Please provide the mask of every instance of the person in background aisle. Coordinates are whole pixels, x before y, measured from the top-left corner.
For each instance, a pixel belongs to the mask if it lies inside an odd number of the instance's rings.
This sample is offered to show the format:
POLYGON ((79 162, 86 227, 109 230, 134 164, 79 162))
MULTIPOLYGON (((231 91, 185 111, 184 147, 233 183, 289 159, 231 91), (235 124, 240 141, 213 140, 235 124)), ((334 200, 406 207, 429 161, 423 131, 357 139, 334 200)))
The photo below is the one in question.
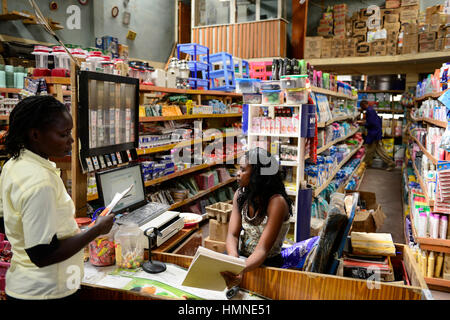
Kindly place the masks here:
POLYGON ((65 105, 51 96, 31 96, 20 101, 10 114, 8 130, 5 141, 7 152, 12 158, 5 164, 0 177, 0 215, 4 218, 5 230, 12 247, 11 265, 6 274, 6 285, 5 292, 8 299, 34 300, 55 299, 74 299, 83 277, 83 248, 98 236, 109 232, 114 222, 113 215, 98 218, 94 226, 84 232, 80 232, 74 217, 75 209, 73 202, 66 190, 55 163, 49 160, 49 157, 59 158, 69 154, 72 149, 72 118, 65 105))
POLYGON ((252 270, 262 265, 277 267, 281 267, 283 263, 281 252, 282 245, 290 226, 289 218, 292 213, 291 207, 292 203, 287 194, 279 170, 278 162, 269 152, 260 148, 254 148, 245 154, 241 160, 238 178, 239 187, 234 196, 232 213, 230 219, 226 243, 226 248, 228 255, 238 257, 242 256, 247 257, 245 269, 238 275, 228 272, 221 273, 229 288, 239 284, 244 273, 252 270))
POLYGON ((368 101, 362 100, 360 103, 361 110, 364 111, 365 120, 356 121, 360 124, 364 125, 367 129, 367 135, 365 136, 364 145, 366 151, 365 162, 369 168, 372 164, 375 153, 385 162, 386 162, 388 166, 386 170, 390 171, 395 168, 395 163, 387 153, 382 143, 382 121, 372 106, 369 106, 368 101))

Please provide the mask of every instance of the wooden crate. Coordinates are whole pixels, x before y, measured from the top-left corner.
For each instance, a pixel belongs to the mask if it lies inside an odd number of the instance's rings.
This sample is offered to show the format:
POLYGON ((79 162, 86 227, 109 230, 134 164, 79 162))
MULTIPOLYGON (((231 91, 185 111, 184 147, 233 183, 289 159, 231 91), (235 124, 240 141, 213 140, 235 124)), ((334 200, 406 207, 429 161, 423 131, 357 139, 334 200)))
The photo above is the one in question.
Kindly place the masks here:
POLYGON ((220 222, 224 223, 228 222, 228 220, 231 214, 232 209, 233 205, 223 202, 218 202, 214 204, 209 206, 205 207, 206 212, 208 216, 208 217, 216 219, 220 222))
POLYGON ((225 253, 226 251, 226 242, 211 240, 210 237, 208 237, 204 239, 204 241, 205 247, 211 250, 215 251, 219 253, 225 253))

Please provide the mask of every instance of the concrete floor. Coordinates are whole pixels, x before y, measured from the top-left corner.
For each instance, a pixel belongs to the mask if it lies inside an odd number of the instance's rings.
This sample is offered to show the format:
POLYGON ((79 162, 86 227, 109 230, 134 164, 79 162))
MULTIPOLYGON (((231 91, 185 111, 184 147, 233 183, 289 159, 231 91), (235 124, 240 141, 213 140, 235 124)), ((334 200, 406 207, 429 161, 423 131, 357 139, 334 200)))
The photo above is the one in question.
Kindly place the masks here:
MULTIPOLYGON (((361 191, 375 192, 377 201, 381 206, 386 218, 382 227, 376 232, 387 233, 391 233, 394 242, 405 244, 404 227, 402 201, 401 170, 397 169, 390 172, 380 169, 367 168, 359 189, 361 191)), ((450 293, 446 292, 430 290, 435 300, 450 300, 450 293)))

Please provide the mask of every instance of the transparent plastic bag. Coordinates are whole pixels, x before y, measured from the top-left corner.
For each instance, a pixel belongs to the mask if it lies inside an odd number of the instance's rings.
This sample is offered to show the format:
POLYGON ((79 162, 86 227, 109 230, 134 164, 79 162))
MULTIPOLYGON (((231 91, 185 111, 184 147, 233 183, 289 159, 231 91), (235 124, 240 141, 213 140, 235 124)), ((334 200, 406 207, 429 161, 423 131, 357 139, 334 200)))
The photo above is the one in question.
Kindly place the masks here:
POLYGON ((440 148, 445 150, 448 152, 450 152, 450 130, 449 125, 448 123, 445 131, 444 134, 443 134, 441 139, 440 148))

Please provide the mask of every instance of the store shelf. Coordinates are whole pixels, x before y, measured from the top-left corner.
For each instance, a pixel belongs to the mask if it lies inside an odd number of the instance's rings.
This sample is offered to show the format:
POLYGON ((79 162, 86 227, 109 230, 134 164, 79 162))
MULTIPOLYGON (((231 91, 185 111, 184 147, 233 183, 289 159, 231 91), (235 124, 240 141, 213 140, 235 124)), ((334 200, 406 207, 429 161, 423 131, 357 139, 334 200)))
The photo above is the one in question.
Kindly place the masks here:
POLYGON ((140 85, 139 90, 142 92, 155 92, 170 93, 181 94, 204 95, 224 96, 235 97, 242 97, 242 94, 240 93, 222 91, 208 90, 197 90, 181 89, 161 87, 146 85, 140 85))
POLYGON ((296 161, 281 160, 280 163, 281 166, 286 166, 295 167, 300 165, 300 163, 296 161))
POLYGON ((415 238, 416 242, 420 244, 421 249, 426 250, 441 252, 448 254, 450 254, 450 240, 448 239, 443 239, 425 238, 417 237, 415 238))
POLYGON ((283 138, 281 137, 290 138, 300 138, 300 134, 278 134, 260 133, 253 133, 249 132, 248 135, 251 136, 263 136, 274 137, 278 137, 283 138))
POLYGON ((416 118, 411 115, 411 119, 416 122, 422 121, 425 122, 429 123, 442 128, 446 128, 447 126, 447 122, 433 119, 429 118, 423 118, 425 117, 417 118, 416 118))
POLYGON ((374 110, 378 113, 397 114, 402 114, 405 112, 402 110, 382 110, 376 109, 374 110))
POLYGON ((325 122, 319 122, 317 125, 318 128, 323 128, 335 122, 343 121, 348 120, 352 120, 356 118, 361 114, 359 113, 356 115, 347 115, 334 118, 329 120, 325 122))
POLYGON ((339 142, 343 141, 352 136, 358 132, 359 128, 357 128, 345 136, 337 139, 329 143, 324 146, 320 147, 322 148, 317 149, 317 154, 319 154, 327 150, 332 146, 335 144, 339 143, 339 142))
POLYGON ((192 197, 176 203, 172 205, 171 206, 168 210, 170 211, 190 203, 196 200, 201 198, 206 195, 215 191, 223 187, 236 181, 237 179, 238 178, 234 177, 211 188, 207 190, 202 191, 198 193, 194 196, 192 197))
POLYGON ((424 154, 431 160, 434 165, 437 165, 438 160, 432 156, 420 142, 411 134, 410 130, 408 130, 408 133, 409 135, 419 147, 424 154))
POLYGON ((12 88, 0 88, 0 93, 5 93, 18 94, 24 89, 12 88))
POLYGON ((55 84, 70 85, 71 83, 70 77, 31 77, 34 79, 41 79, 43 78, 45 80, 47 84, 55 84))
POLYGON ((216 137, 217 136, 206 137, 202 139, 193 139, 165 145, 160 146, 151 148, 140 148, 136 149, 137 151, 137 155, 140 156, 167 151, 168 151, 174 148, 179 148, 187 146, 204 142, 208 142, 217 139, 230 137, 234 137, 238 136, 242 134, 241 132, 232 132, 230 133, 225 133, 220 136, 216 137))
POLYGON ((430 70, 429 65, 436 65, 436 66, 448 61, 449 51, 436 51, 434 52, 426 52, 397 55, 376 56, 362 57, 352 57, 313 59, 307 59, 307 61, 317 69, 326 72, 332 71, 341 74, 375 74, 404 73, 408 70, 418 70, 422 68, 426 70, 430 70))
POLYGON ((145 117, 141 117, 139 118, 139 122, 155 122, 159 121, 180 120, 194 119, 209 118, 225 118, 242 117, 242 113, 229 113, 227 114, 194 114, 190 115, 172 116, 165 116, 145 117))
POLYGON ((431 208, 434 207, 434 200, 430 200, 426 191, 427 189, 423 181, 421 176, 418 171, 415 165, 414 161, 411 161, 413 166, 414 171, 417 178, 421 187, 422 191, 425 196, 426 200, 428 204, 431 208))
POLYGON ((9 120, 9 115, 0 115, 0 120, 9 120))
POLYGON ((427 285, 432 286, 439 287, 450 288, 450 280, 448 280, 440 278, 432 278, 424 277, 424 279, 427 284, 427 285))
MULTIPOLYGON (((337 192, 344 192, 346 187, 358 169, 359 169, 365 158, 365 154, 361 159, 360 163, 359 164, 353 171, 349 176, 347 180, 346 180, 344 184, 339 187, 337 192)), ((356 190, 358 189, 359 185, 358 185, 356 190)))
MULTIPOLYGON (((171 174, 147 181, 144 182, 145 187, 156 185, 160 183, 174 179, 191 173, 215 166, 221 164, 218 162, 212 162, 214 163, 203 164, 183 170, 178 171, 171 174)), ((233 160, 241 157, 245 152, 241 152, 233 156, 226 158, 222 163, 225 164, 230 160, 233 160)), ((98 199, 98 194, 92 194, 87 196, 87 201, 92 201, 98 199)))
POLYGON ((439 98, 439 97, 445 93, 448 89, 447 90, 440 92, 427 94, 423 96, 416 98, 415 99, 416 102, 419 102, 430 98, 435 99, 439 98))
POLYGON ((318 188, 314 189, 314 197, 317 197, 329 184, 334 178, 337 173, 345 163, 349 161, 354 154, 360 149, 363 144, 361 142, 357 147, 346 156, 340 163, 330 176, 325 183, 324 183, 318 188))
POLYGON ((404 90, 358 90, 358 93, 371 93, 373 94, 380 93, 399 94, 402 94, 406 91, 404 90))
POLYGON ((198 171, 215 166, 219 164, 225 164, 229 161, 240 157, 245 153, 241 152, 233 156, 227 158, 220 163, 221 162, 215 162, 203 164, 183 170, 181 170, 165 176, 145 182, 145 186, 148 187, 154 185, 173 179, 198 171))
POLYGON ((352 100, 356 100, 359 98, 356 96, 351 96, 341 93, 326 89, 317 87, 311 86, 311 91, 317 93, 331 96, 339 98, 352 100))

